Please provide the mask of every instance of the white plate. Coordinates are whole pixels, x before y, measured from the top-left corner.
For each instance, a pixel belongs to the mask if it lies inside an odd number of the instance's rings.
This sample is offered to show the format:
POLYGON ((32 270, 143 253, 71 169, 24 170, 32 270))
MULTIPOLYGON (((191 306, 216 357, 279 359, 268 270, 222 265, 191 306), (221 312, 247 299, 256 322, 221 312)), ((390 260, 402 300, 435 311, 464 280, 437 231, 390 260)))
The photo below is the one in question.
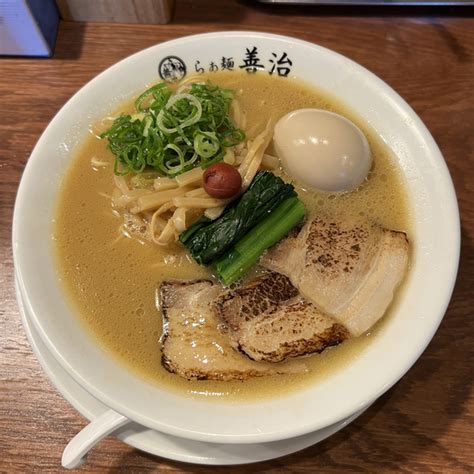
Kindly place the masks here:
POLYGON ((101 402, 144 426, 172 435, 200 441, 224 443, 262 443, 296 437, 330 426, 362 409, 387 390, 408 370, 421 354, 439 326, 449 301, 456 276, 459 254, 460 227, 456 198, 447 167, 433 138, 413 110, 386 84, 364 68, 337 53, 297 39, 268 34, 248 32, 220 32, 182 38, 161 44, 140 52, 114 65, 82 88, 61 110, 42 135, 27 164, 19 189, 13 221, 13 255, 21 291, 32 322, 49 351, 71 377, 101 402), (405 175, 414 218, 414 238, 410 272, 396 309, 371 344, 349 364, 323 380, 302 390, 268 400, 233 403, 217 400, 210 402, 177 394, 149 383, 127 370, 112 356, 100 348, 72 311, 63 293, 54 268, 50 238, 58 187, 76 148, 87 135, 90 123, 104 116, 121 101, 159 79, 158 72, 178 74, 218 62, 223 58, 233 58, 235 68, 252 64, 256 57, 266 70, 262 74, 287 72, 331 93, 350 108, 394 151, 399 165, 405 175))
MULTIPOLYGON (((242 445, 207 443, 180 438, 149 429, 136 423, 132 423, 115 432, 115 436, 127 444, 142 451, 165 458, 190 463, 216 465, 230 465, 251 463, 263 461, 287 455, 298 451, 320 442, 345 427, 361 414, 366 408, 346 419, 326 428, 303 436, 276 442, 242 445)), ((15 278, 17 298, 24 328, 28 339, 33 350, 43 369, 53 383, 56 388, 71 405, 80 413, 89 420, 93 420, 109 409, 102 403, 90 395, 67 374, 50 353, 38 335, 23 304, 23 300, 15 278)))

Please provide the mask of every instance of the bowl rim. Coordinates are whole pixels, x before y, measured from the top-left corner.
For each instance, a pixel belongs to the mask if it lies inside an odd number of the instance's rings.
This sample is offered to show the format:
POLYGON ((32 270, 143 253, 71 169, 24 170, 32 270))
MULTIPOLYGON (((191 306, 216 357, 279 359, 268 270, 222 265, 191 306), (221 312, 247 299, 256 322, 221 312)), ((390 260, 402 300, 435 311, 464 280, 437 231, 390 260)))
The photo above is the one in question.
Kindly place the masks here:
MULTIPOLYGON (((169 459, 182 462, 205 465, 242 465, 266 461, 291 454, 323 441, 344 428, 353 421, 361 416, 370 406, 366 406, 348 418, 319 430, 291 440, 281 440, 273 443, 250 445, 232 445, 230 453, 226 445, 222 454, 215 452, 216 445, 197 442, 198 446, 189 445, 189 439, 185 445, 178 446, 174 445, 174 438, 167 434, 144 428, 131 422, 125 431, 117 432, 117 438, 132 447, 142 451, 169 459), (209 450, 209 456, 204 454, 209 450)), ((30 345, 43 370, 52 382, 57 391, 69 402, 72 407, 91 422, 110 409, 95 399, 71 378, 50 354, 36 330, 22 304, 22 296, 18 289, 18 284, 15 276, 15 288, 23 327, 30 345)))
POLYGON ((452 181, 447 166, 439 149, 431 135, 419 117, 404 100, 386 83, 362 66, 348 58, 338 53, 310 42, 287 36, 251 31, 219 31, 221 32, 204 33, 173 39, 147 48, 125 58, 100 73, 82 87, 64 104, 45 129, 33 150, 26 166, 18 189, 13 218, 13 252, 14 266, 18 276, 19 287, 36 329, 50 351, 71 376, 91 394, 113 409, 144 425, 176 436, 203 441, 227 443, 249 443, 273 441, 301 435, 338 421, 349 416, 362 406, 370 403, 384 393, 400 379, 418 359, 431 340, 439 326, 449 303, 456 279, 460 249, 460 223, 457 201, 452 181), (395 375, 378 385, 378 389, 362 400, 357 400, 324 419, 324 424, 319 420, 309 420, 292 427, 285 427, 284 434, 275 432, 227 435, 187 430, 150 419, 134 407, 124 405, 98 387, 94 386, 82 377, 57 349, 54 343, 43 329, 41 321, 29 296, 28 285, 28 276, 24 271, 18 243, 22 210, 26 204, 24 195, 33 162, 46 138, 47 132, 60 117, 63 110, 70 106, 71 102, 78 100, 91 89, 103 76, 132 61, 144 53, 158 47, 164 48, 176 45, 185 45, 206 38, 223 38, 241 39, 258 38, 283 41, 293 45, 314 49, 319 53, 332 56, 349 64, 377 86, 381 88, 396 108, 411 119, 413 128, 420 136, 428 150, 437 159, 437 171, 446 195, 446 205, 450 210, 451 221, 445 224, 451 229, 450 261, 445 282, 443 304, 440 304, 436 315, 431 315, 432 323, 423 340, 413 352, 409 362, 398 368, 395 375))

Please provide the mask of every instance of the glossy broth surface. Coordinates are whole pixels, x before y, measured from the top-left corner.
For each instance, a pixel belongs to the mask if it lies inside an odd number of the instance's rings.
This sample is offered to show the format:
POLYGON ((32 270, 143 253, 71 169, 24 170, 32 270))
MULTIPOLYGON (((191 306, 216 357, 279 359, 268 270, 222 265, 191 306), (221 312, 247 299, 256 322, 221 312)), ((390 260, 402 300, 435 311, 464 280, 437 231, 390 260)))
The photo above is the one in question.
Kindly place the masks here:
MULTIPOLYGON (((209 275, 206 269, 192 262, 183 248, 176 245, 166 248, 125 236, 121 230, 122 218, 112 211, 110 199, 113 188, 113 156, 106 148, 106 143, 91 135, 77 152, 65 178, 59 197, 53 233, 58 273, 75 313, 102 347, 137 375, 166 388, 199 397, 235 399, 248 398, 253 399, 282 394, 329 376, 358 356, 370 342, 390 313, 367 335, 352 340, 306 359, 309 369, 307 374, 266 377, 240 382, 187 381, 162 369, 160 361, 160 338, 162 330, 162 318, 156 307, 156 291, 161 281, 170 278, 189 279, 204 278, 209 275), (94 159, 109 164, 103 167, 93 167, 90 161, 94 159)), ((222 72, 209 75, 209 79, 221 86, 235 89, 242 109, 246 112, 248 136, 255 135, 262 130, 269 119, 277 119, 294 109, 312 107, 327 109, 348 117, 365 132, 374 155, 374 166, 368 180, 358 190, 344 194, 328 194, 306 189, 294 183, 303 201, 311 212, 322 212, 342 218, 370 218, 391 229, 406 231, 412 241, 408 202, 401 172, 393 155, 373 132, 362 125, 357 117, 332 98, 295 80, 256 74, 222 72)), ((121 110, 131 109, 127 103, 121 110)))

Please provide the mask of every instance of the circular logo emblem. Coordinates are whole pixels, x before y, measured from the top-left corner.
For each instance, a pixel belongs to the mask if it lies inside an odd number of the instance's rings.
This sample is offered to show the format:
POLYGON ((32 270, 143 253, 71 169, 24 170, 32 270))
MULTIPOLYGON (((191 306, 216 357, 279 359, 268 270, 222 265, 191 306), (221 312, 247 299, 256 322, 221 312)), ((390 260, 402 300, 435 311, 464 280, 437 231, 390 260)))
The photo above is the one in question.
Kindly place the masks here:
POLYGON ((181 80, 186 74, 186 66, 183 60, 176 56, 166 56, 160 63, 158 67, 158 71, 161 78, 166 81, 173 82, 181 80))

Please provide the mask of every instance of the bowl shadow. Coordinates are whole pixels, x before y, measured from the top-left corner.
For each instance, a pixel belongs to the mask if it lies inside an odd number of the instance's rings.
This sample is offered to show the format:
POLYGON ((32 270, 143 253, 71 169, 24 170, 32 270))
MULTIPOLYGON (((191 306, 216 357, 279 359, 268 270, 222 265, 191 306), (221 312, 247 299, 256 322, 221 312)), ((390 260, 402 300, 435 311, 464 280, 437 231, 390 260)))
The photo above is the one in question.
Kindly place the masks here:
POLYGON ((71 60, 80 58, 82 51, 85 32, 87 27, 87 23, 68 21, 61 21, 59 27, 55 46, 54 53, 51 59, 56 60, 71 60))

